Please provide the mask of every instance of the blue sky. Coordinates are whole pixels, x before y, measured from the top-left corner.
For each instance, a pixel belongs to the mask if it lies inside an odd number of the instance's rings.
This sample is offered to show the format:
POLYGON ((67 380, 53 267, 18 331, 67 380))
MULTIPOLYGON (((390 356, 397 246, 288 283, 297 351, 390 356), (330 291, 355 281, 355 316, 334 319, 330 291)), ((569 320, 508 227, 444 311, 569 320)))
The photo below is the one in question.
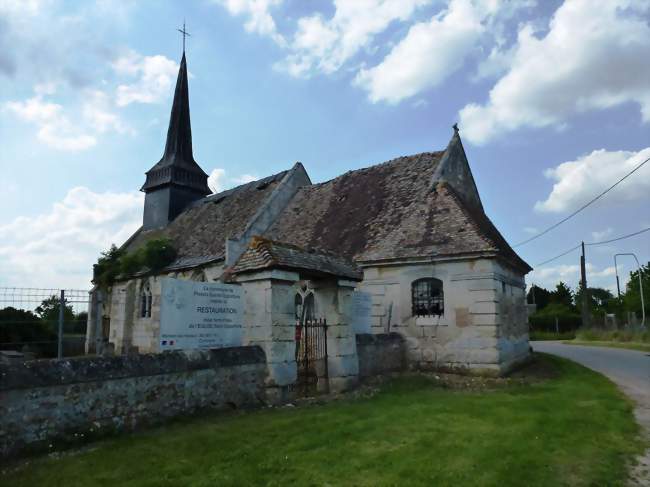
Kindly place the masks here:
MULTIPOLYGON (((511 243, 519 242, 570 213, 650 155, 650 0, 610 0, 595 10, 590 0, 541 1, 455 0, 326 0, 315 2, 287 0, 110 1, 0 0, 0 285, 87 288, 92 264, 100 251, 127 238, 141 222, 144 173, 161 157, 181 49, 179 27, 185 18, 190 35, 187 44, 194 154, 218 190, 285 169, 301 160, 315 183, 402 155, 444 149, 452 133, 451 125, 457 121, 487 214, 511 243)), ((517 250, 532 266, 581 242, 604 240, 650 227, 650 163, 597 203, 555 231, 517 250)), ((590 284, 614 288, 613 253, 634 251, 644 263, 650 260, 650 232, 615 244, 588 248, 590 284)), ((575 252, 533 272, 527 281, 549 286, 561 279, 576 287, 579 255, 575 252)))

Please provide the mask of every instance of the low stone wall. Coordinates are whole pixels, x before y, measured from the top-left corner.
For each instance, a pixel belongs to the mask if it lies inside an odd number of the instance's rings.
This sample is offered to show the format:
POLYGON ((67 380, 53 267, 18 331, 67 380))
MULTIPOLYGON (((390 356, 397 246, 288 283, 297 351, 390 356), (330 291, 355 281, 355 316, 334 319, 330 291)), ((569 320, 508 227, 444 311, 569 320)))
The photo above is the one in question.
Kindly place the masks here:
POLYGON ((406 369, 406 347, 404 338, 399 333, 389 333, 387 334, 357 334, 356 339, 357 351, 359 363, 359 376, 361 378, 393 372, 401 371, 406 369))
POLYGON ((187 415, 199 410, 255 406, 265 402, 266 359, 263 350, 256 346, 248 346, 206 351, 178 352, 109 357, 84 357, 61 360, 40 360, 15 364, 0 364, 0 457, 7 458, 29 451, 55 448, 69 442, 90 437, 97 437, 118 431, 126 431, 181 415, 187 415))

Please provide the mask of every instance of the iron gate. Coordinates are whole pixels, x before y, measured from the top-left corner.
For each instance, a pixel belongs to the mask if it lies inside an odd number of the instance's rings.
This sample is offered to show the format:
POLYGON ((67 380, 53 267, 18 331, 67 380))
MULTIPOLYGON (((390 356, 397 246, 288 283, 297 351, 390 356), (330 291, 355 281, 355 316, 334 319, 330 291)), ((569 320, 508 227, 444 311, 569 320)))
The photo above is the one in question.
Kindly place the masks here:
POLYGON ((328 387, 327 342, 327 324, 325 319, 312 319, 308 320, 297 321, 296 326, 296 351, 297 373, 297 382, 298 390, 304 394, 316 392, 326 392, 328 387))

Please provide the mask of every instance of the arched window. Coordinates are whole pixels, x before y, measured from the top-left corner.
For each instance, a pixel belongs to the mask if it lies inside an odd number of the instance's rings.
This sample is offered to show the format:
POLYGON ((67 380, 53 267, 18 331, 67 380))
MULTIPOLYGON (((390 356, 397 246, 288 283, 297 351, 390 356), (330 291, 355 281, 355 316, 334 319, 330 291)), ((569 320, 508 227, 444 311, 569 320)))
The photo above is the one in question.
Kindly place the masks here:
POLYGON ((313 320, 315 315, 314 304, 314 296, 312 292, 309 292, 303 296, 300 292, 295 295, 294 303, 295 309, 295 317, 298 321, 303 319, 307 320, 313 320))
POLYGON ((444 301, 443 284, 441 280, 434 278, 425 278, 417 280, 412 283, 412 316, 440 316, 444 314, 444 301))
POLYGON ((300 320, 302 317, 302 311, 303 301, 302 297, 300 293, 296 293, 294 301, 295 317, 296 320, 300 320))
POLYGON ((140 317, 145 318, 151 317, 152 299, 152 295, 149 283, 145 282, 141 287, 140 298, 140 317))
POLYGON ((205 282, 207 281, 205 273, 203 270, 197 270, 192 273, 190 280, 200 282, 205 282))

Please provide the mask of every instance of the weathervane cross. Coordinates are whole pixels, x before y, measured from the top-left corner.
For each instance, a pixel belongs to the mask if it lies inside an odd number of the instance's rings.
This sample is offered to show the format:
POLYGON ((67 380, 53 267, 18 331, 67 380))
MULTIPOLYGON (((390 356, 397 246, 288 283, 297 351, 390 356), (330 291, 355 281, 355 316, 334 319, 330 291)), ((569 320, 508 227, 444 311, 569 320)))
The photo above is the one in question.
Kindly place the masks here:
POLYGON ((190 36, 190 34, 186 31, 185 24, 185 20, 183 23, 183 28, 181 29, 177 29, 183 36, 183 54, 185 51, 185 40, 186 36, 190 36))

